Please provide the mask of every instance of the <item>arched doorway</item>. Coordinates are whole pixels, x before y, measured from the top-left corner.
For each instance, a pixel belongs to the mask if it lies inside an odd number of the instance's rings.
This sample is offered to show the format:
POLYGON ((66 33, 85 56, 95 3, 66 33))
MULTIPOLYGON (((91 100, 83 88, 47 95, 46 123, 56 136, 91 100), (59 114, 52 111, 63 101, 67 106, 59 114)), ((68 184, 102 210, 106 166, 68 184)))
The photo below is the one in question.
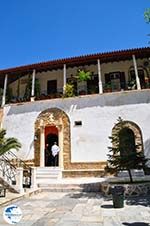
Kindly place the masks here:
MULTIPOLYGON (((44 167, 45 165, 45 157, 44 155, 45 151, 44 151, 46 139, 45 141, 45 128, 47 127, 51 127, 53 126, 58 129, 58 142, 60 150, 59 155, 59 165, 61 172, 63 172, 64 177, 68 176, 70 177, 79 175, 79 172, 81 173, 80 175, 86 176, 88 175, 89 177, 89 172, 85 169, 96 169, 96 172, 92 171, 92 175, 99 175, 99 171, 97 171, 97 169, 101 169, 105 167, 106 166, 106 162, 105 161, 99 162, 73 162, 71 158, 71 134, 70 121, 69 117, 66 112, 58 108, 50 108, 48 109, 43 111, 38 115, 36 120, 35 123, 35 130, 34 151, 34 160, 35 166, 39 167, 44 167)), ((52 133, 48 132, 47 135, 52 133)))
MULTIPOLYGON (((36 139, 34 141, 34 158, 35 166, 37 166, 44 167, 46 158, 45 155, 45 146, 47 141, 51 144, 52 140, 56 139, 58 141, 56 141, 60 149, 59 155, 59 159, 58 164, 61 169, 63 168, 67 168, 71 161, 70 144, 70 122, 69 118, 66 113, 62 110, 57 108, 51 108, 41 112, 38 116, 35 122, 35 135, 36 139)), ((49 163, 46 162, 46 165, 49 166, 49 163)))
MULTIPOLYGON (((53 157, 51 152, 51 148, 55 141, 58 145, 59 144, 58 135, 58 128, 57 130, 56 126, 46 126, 45 129, 45 166, 51 166, 55 165, 53 163, 53 157)), ((57 163, 56 161, 56 166, 59 166, 59 155, 58 153, 57 163)))
POLYGON ((135 137, 134 132, 130 129, 126 127, 122 129, 121 129, 119 133, 119 145, 120 155, 123 157, 129 155, 132 151, 133 153, 136 152, 135 137))

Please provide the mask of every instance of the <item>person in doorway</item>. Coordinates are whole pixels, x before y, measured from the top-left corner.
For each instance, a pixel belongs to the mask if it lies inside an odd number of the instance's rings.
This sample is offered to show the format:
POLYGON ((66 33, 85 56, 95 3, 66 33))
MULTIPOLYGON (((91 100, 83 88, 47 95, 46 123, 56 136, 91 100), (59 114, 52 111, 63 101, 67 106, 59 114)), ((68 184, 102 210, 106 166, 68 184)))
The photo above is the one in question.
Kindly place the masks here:
POLYGON ((54 142, 53 146, 52 144, 51 150, 53 158, 53 166, 58 166, 58 154, 60 150, 60 149, 56 142, 54 142))
POLYGON ((49 166, 50 153, 49 148, 49 144, 46 144, 45 149, 45 166, 49 166))

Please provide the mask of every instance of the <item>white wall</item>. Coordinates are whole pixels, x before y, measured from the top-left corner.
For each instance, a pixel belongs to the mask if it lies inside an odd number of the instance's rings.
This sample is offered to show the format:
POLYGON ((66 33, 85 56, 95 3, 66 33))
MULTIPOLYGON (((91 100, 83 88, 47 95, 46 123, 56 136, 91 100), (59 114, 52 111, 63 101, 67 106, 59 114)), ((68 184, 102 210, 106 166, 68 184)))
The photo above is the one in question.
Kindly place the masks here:
POLYGON ((135 123, 139 126, 142 132, 145 151, 146 156, 148 156, 150 152, 150 91, 148 90, 138 91, 114 93, 111 94, 95 95, 81 97, 51 100, 41 101, 21 104, 19 105, 9 105, 4 107, 4 118, 3 125, 7 130, 7 137, 13 136, 18 138, 22 144, 21 152, 20 150, 17 155, 23 159, 30 159, 34 158, 33 139, 34 141, 34 124, 38 115, 44 110, 49 108, 56 107, 65 111, 70 118, 71 126, 71 158, 72 162, 95 162, 105 160, 107 159, 108 148, 106 147, 110 146, 110 141, 107 137, 111 135, 111 131, 118 117, 120 116, 125 120, 133 121, 135 123), (82 126, 74 126, 74 121, 82 121, 82 126))
POLYGON ((107 106, 103 107, 97 106, 90 108, 83 108, 85 109, 75 111, 71 116, 72 125, 75 119, 81 120, 83 125, 81 126, 72 126, 72 160, 77 162, 84 161, 88 162, 93 161, 106 160, 108 152, 108 146, 112 146, 108 137, 111 136, 111 131, 119 116, 120 116, 125 120, 132 121, 140 127, 142 131, 144 143, 148 140, 150 141, 150 133, 149 129, 150 123, 148 119, 150 116, 150 104, 136 104, 134 105, 127 105, 115 107, 111 106, 107 106))

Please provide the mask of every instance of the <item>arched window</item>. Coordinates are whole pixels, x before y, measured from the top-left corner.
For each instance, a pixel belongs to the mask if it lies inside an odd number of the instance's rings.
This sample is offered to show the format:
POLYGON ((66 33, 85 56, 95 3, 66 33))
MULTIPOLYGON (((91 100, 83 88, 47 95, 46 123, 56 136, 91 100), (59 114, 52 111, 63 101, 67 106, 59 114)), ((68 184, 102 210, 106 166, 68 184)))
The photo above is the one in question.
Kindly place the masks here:
POLYGON ((136 152, 135 138, 134 133, 132 130, 126 127, 124 128, 121 130, 120 129, 119 136, 119 146, 120 154, 122 157, 131 153, 132 152, 136 152))
MULTIPOLYGON (((138 67, 138 75, 140 82, 141 87, 142 89, 147 88, 149 88, 150 79, 147 71, 144 67, 138 67)), ((135 71, 133 67, 132 66, 129 70, 129 81, 128 79, 129 84, 127 85, 131 86, 129 85, 135 84, 136 86, 136 80, 135 71)), ((134 89, 136 87, 133 85, 134 89)))
MULTIPOLYGON (((123 121, 123 122, 121 125, 120 122, 115 125, 112 130, 112 135, 115 134, 117 134, 118 138, 120 153, 121 154, 128 153, 132 151, 135 152, 133 151, 143 152, 143 143, 142 134, 141 130, 138 125, 133 122, 129 121, 123 121)), ((116 145, 114 140, 112 143, 113 147, 117 146, 116 145)))

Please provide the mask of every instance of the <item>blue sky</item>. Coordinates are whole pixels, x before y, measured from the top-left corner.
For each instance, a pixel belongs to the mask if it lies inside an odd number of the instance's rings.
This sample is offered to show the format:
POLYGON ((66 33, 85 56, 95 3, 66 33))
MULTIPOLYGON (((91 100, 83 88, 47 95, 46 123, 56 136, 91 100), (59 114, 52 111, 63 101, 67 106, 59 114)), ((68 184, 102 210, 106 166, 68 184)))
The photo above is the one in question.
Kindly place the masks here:
POLYGON ((50 60, 82 55, 108 51, 140 47, 148 46, 149 37, 147 35, 150 31, 150 25, 146 24, 144 20, 144 12, 146 8, 150 7, 150 0, 66 0, 12 0, 1 0, 0 5, 0 69, 46 61, 50 60))

